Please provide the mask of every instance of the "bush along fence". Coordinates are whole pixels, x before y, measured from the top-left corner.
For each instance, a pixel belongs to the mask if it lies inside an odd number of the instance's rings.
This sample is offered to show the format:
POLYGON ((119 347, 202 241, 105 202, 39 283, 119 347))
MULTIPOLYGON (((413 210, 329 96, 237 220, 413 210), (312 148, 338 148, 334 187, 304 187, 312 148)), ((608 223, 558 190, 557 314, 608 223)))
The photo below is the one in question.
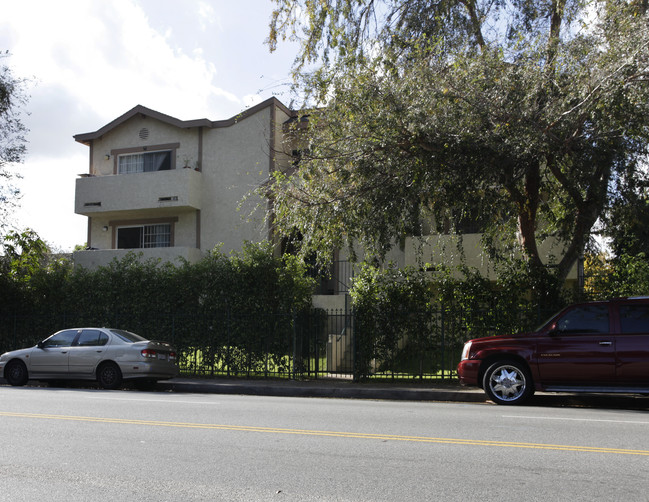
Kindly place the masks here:
POLYGON ((0 352, 31 346, 60 329, 87 326, 106 326, 129 330, 151 339, 161 339, 175 344, 183 376, 225 376, 311 378, 345 375, 357 379, 414 379, 453 378, 464 341, 473 338, 530 329, 565 301, 544 282, 529 282, 522 273, 503 274, 506 280, 494 283, 466 269, 460 279, 444 267, 378 268, 365 264, 354 268, 337 263, 331 276, 314 278, 305 263, 290 255, 276 257, 270 244, 246 244, 240 253, 227 256, 215 250, 198 263, 162 264, 152 261, 141 262, 134 253, 97 270, 74 269, 70 263, 59 260, 40 268, 0 259, 0 352), (316 285, 325 286, 327 294, 345 294, 345 310, 329 312, 311 308, 316 285))
POLYGON ((151 339, 171 342, 178 350, 181 375, 191 377, 245 377, 311 379, 334 377, 365 379, 404 380, 453 379, 464 341, 472 338, 494 334, 498 324, 489 310, 469 312, 449 308, 423 312, 408 311, 403 319, 395 319, 397 323, 377 325, 382 319, 367 319, 356 312, 313 310, 299 314, 251 314, 228 311, 210 315, 184 314, 165 315, 157 313, 136 316, 114 312, 94 319, 82 313, 18 314, 0 316, 0 352, 31 346, 59 329, 86 326, 106 326, 130 330, 151 339))

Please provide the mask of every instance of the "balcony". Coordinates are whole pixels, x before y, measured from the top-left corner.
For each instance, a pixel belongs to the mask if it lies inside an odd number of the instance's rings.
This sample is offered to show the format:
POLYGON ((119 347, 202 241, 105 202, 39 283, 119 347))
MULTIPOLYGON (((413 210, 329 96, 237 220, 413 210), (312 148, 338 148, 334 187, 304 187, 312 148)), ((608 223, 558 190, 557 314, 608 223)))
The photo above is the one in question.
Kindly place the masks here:
POLYGON ((75 203, 75 213, 87 216, 101 216, 108 217, 135 211, 142 212, 169 208, 175 211, 182 209, 201 209, 201 190, 202 174, 192 169, 174 169, 174 170, 107 176, 93 176, 81 177, 76 180, 75 203))
POLYGON ((204 256, 199 249, 186 247, 165 247, 163 248, 156 248, 136 249, 128 250, 124 249, 106 250, 93 250, 75 251, 73 255, 73 259, 75 266, 80 266, 87 269, 96 269, 97 267, 109 265, 113 259, 122 260, 128 253, 133 253, 139 257, 140 261, 155 260, 159 260, 161 263, 170 262, 178 265, 180 259, 184 259, 191 263, 197 262, 204 256))

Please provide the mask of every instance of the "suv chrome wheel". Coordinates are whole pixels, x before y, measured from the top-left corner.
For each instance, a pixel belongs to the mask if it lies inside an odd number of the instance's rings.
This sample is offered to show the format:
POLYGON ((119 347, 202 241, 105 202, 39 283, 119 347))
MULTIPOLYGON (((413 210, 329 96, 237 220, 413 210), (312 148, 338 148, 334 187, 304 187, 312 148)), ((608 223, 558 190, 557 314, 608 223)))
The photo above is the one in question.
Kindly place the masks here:
POLYGON ((529 398, 533 393, 533 386, 531 377, 527 368, 520 363, 513 361, 500 361, 490 366, 486 372, 483 381, 484 389, 490 398, 497 404, 520 404, 529 398))

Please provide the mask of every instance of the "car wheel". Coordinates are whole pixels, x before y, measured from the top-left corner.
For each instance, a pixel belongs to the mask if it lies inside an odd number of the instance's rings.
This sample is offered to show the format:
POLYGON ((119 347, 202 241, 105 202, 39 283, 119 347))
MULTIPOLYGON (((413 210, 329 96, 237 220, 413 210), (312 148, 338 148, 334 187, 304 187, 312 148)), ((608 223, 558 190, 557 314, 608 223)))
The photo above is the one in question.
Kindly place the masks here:
POLYGON ((97 369, 97 380, 101 387, 108 390, 113 390, 118 388, 122 381, 122 375, 120 369, 115 363, 110 362, 108 363, 104 363, 97 369))
POLYGON ((483 387, 489 398, 497 404, 505 405, 520 404, 530 398, 534 391, 532 379, 529 371, 525 365, 515 361, 503 360, 492 364, 487 370, 484 376, 483 387))
POLYGON ((13 386, 24 386, 28 381, 28 373, 27 369, 25 365, 22 361, 15 360, 8 363, 5 369, 5 377, 8 383, 13 386))

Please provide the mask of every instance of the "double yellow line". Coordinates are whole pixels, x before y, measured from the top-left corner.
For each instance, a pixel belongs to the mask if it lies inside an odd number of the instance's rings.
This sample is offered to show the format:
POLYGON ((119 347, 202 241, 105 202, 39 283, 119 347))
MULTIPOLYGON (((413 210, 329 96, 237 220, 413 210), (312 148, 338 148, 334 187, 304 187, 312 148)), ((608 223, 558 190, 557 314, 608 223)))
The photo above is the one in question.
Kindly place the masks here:
POLYGON ((187 422, 175 422, 144 420, 81 416, 4 412, 0 412, 1 417, 70 421, 110 424, 132 425, 156 427, 168 427, 211 430, 222 430, 276 434, 282 434, 360 439, 370 439, 386 441, 399 441, 442 444, 518 448, 578 452, 649 456, 649 450, 637 450, 616 448, 550 444, 513 442, 485 440, 446 438, 365 433, 329 431, 249 426, 191 423, 187 422))

